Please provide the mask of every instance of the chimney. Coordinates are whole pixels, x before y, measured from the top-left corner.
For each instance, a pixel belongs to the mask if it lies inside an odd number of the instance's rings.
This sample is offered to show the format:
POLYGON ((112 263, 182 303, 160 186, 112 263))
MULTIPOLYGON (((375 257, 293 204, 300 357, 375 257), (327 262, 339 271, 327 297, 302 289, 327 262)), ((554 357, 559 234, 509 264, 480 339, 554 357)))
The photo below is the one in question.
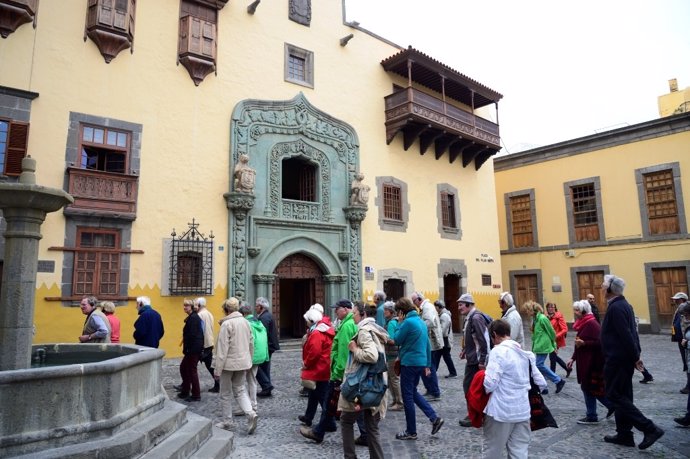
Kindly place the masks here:
POLYGON ((668 81, 669 85, 669 89, 671 93, 679 91, 678 90, 678 85, 677 80, 675 77, 674 79, 671 79, 668 81))

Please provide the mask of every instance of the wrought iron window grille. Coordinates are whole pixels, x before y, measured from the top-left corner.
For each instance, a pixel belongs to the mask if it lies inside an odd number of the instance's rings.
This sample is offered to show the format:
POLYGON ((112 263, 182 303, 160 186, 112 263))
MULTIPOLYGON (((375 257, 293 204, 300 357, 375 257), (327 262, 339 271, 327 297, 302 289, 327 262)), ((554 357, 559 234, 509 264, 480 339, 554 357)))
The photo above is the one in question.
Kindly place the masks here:
POLYGON ((170 294, 175 295, 200 294, 213 294, 213 241, 214 237, 212 229, 207 237, 198 230, 199 225, 193 217, 192 223, 188 223, 189 229, 178 237, 174 228, 171 233, 172 239, 170 259, 170 272, 169 276, 170 294))

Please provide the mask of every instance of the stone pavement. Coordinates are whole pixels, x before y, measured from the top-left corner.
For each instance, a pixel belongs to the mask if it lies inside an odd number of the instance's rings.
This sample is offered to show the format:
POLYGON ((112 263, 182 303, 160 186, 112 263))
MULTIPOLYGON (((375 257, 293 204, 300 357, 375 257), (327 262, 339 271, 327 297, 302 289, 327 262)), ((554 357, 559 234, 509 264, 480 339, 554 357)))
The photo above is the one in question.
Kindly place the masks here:
MULTIPOLYGON (((642 358, 655 379, 653 383, 646 385, 639 384, 640 374, 636 372, 633 385, 636 403, 643 413, 667 432, 655 445, 645 451, 608 444, 603 441, 603 435, 616 433, 613 419, 591 426, 578 425, 575 421, 585 415, 583 396, 573 372, 560 394, 555 394, 554 385, 549 383, 550 394, 544 398, 559 424, 560 429, 545 429, 533 433, 530 448, 530 458, 622 458, 637 457, 660 458, 690 458, 690 429, 676 428, 672 418, 684 415, 687 396, 678 392, 685 380, 676 344, 671 342, 668 335, 641 335, 642 358)), ((244 418, 235 418, 239 426, 236 430, 233 458, 332 458, 343 457, 340 431, 327 435, 323 443, 317 445, 299 435, 300 422, 296 418, 305 411, 306 399, 298 396, 301 350, 284 350, 273 355, 272 378, 275 389, 271 398, 259 400, 259 421, 256 433, 251 436, 246 434, 244 418)), ((481 429, 461 428, 457 420, 464 416, 464 408, 461 377, 453 379, 442 378, 448 371, 442 361, 439 373, 443 400, 431 404, 447 422, 436 436, 430 436, 431 426, 421 411, 417 409, 418 441, 399 441, 394 438, 396 432, 405 430, 404 412, 389 412, 380 424, 382 445, 386 457, 405 458, 482 458, 483 437, 481 429)), ((221 415, 218 395, 205 392, 213 383, 205 367, 199 365, 199 372, 202 382, 202 401, 187 404, 192 412, 215 419, 221 415)), ((163 383, 171 398, 175 399, 176 394, 172 386, 179 383, 179 359, 164 359, 163 383)), ((574 332, 569 332, 567 340, 568 346, 559 353, 566 362, 571 355, 574 332)), ((454 348, 454 360, 460 376, 465 368, 454 348)), ((369 458, 367 447, 358 447, 359 458, 369 458)), ((605 417, 606 409, 600 405, 599 418, 605 417)), ((635 431, 636 444, 642 440, 642 434, 635 431)), ((564 371, 558 367, 557 372, 562 375, 564 371)))

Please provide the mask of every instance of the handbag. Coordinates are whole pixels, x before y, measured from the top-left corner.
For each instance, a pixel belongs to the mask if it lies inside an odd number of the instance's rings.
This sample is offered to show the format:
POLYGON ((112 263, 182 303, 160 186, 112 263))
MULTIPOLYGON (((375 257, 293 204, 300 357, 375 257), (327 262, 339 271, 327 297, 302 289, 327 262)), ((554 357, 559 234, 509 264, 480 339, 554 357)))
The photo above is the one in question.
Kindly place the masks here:
POLYGON ((530 379, 530 388, 528 392, 528 396, 530 405, 530 427, 532 431, 539 430, 547 427, 558 428, 558 426, 550 411, 546 405, 541 394, 541 390, 535 383, 532 377, 532 367, 531 362, 528 362, 530 379))
POLYGON ((340 386, 330 383, 333 384, 331 393, 330 397, 328 401, 327 410, 327 415, 333 417, 338 418, 339 416, 338 403, 341 391, 340 386))
POLYGON ((316 386, 316 381, 312 380, 305 379, 301 379, 301 384, 305 389, 310 390, 315 390, 316 386))

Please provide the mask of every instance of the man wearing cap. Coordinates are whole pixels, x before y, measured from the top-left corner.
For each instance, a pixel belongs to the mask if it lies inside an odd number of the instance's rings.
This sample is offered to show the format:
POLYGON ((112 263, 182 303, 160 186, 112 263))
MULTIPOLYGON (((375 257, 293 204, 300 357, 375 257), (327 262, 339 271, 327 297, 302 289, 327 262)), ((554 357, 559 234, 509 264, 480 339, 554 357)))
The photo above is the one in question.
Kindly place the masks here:
POLYGON ((607 310, 601 329, 601 346, 605 357, 604 376, 606 396, 612 403, 615 410, 616 434, 603 437, 605 442, 634 448, 635 444, 632 428, 634 427, 644 433, 643 441, 639 445, 639 449, 645 449, 651 446, 664 435, 664 431, 643 415, 633 403, 632 377, 636 368, 641 372, 645 364, 639 359, 641 351, 633 308, 627 301, 623 295, 625 284, 624 280, 616 276, 609 274, 604 276, 602 287, 606 291, 607 310))
POLYGON ((685 387, 680 390, 681 393, 686 394, 690 393, 690 373, 687 373, 686 351, 681 342, 683 339, 683 330, 685 329, 683 316, 680 312, 681 308, 688 302, 688 295, 683 292, 678 292, 671 298, 677 307, 673 317, 672 333, 671 338, 672 342, 677 342, 683 365, 683 372, 685 372, 687 376, 687 381, 685 387))
MULTIPOLYGON (((412 304, 420 310, 419 314, 426 325, 431 347, 432 361, 434 355, 442 353, 443 349, 443 334, 441 325, 439 315, 434 305, 419 292, 413 292, 410 297, 412 304)), ((421 377, 423 385, 426 389, 425 397, 432 401, 439 401, 441 395, 435 366, 431 365, 430 370, 430 374, 422 373, 421 377)))
MULTIPOLYGON (((326 400, 330 400, 334 392, 340 387, 346 366, 349 354, 348 346, 353 337, 357 334, 357 326, 354 321, 352 310, 353 305, 351 301, 347 299, 342 299, 331 306, 335 311, 336 316, 339 321, 335 336, 332 343, 331 354, 331 373, 326 400)), ((300 429, 301 435, 318 443, 322 442, 326 432, 336 432, 336 426, 334 416, 328 416, 328 410, 322 410, 320 419, 318 424, 312 428, 303 425, 300 429)), ((356 440, 356 444, 367 444, 366 436, 366 432, 362 431, 362 425, 358 422, 360 429, 361 436, 356 440)))
MULTIPOLYGON (((466 316, 461 346, 462 350, 459 358, 467 360, 465 367, 463 383, 463 388, 466 398, 472 381, 477 372, 481 369, 485 369, 488 353, 490 348, 487 324, 483 314, 476 308, 471 294, 466 293, 461 295, 457 302, 459 314, 466 316)), ((458 423, 463 427, 471 427, 472 425, 468 415, 458 423)))
POLYGON ((502 311, 502 315, 501 318, 507 321, 510 326, 510 338, 520 344, 521 347, 524 348, 524 331, 521 317, 514 304, 514 300, 512 296, 509 292, 502 292, 499 298, 499 305, 502 311))

